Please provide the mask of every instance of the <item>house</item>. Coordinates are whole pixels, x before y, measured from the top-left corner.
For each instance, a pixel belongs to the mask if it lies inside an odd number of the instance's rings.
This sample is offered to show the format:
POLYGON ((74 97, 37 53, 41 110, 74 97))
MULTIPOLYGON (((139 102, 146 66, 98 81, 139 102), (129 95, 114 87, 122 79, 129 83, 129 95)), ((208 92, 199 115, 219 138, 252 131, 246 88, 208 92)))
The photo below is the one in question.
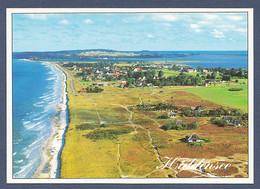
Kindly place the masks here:
POLYGON ((127 83, 124 83, 120 85, 121 88, 125 88, 126 84, 127 83))
POLYGON ((109 85, 106 81, 105 83, 104 81, 103 86, 109 86, 109 85))
POLYGON ((203 110, 202 106, 197 106, 195 109, 195 111, 202 112, 203 110))
POLYGON ((207 83, 204 82, 204 84, 203 82, 201 86, 203 87, 207 87, 207 83))
POLYGON ((185 140, 186 138, 186 141, 190 143, 195 142, 201 142, 201 138, 196 134, 192 133, 194 134, 191 134, 187 136, 186 136, 185 140))
POLYGON ((96 86, 104 86, 104 83, 94 83, 91 85, 96 86))
POLYGON ((176 118, 176 113, 172 112, 169 112, 168 115, 169 118, 176 118))
POLYGON ((231 122, 232 120, 232 116, 230 115, 226 115, 228 116, 223 116, 222 120, 223 119, 227 121, 225 122, 231 122))
POLYGON ((188 73, 197 72, 197 70, 195 69, 188 69, 187 71, 188 73))
POLYGON ((214 73, 208 70, 205 70, 204 68, 203 73, 210 74, 214 73))
POLYGON ((143 107, 146 108, 150 108, 151 106, 151 104, 147 103, 143 103, 143 107))
POLYGON ((242 124, 240 120, 234 120, 232 124, 233 126, 237 127, 238 126, 242 126, 242 124))
POLYGON ((80 91, 81 92, 86 92, 86 89, 85 88, 81 88, 80 91))
POLYGON ((134 72, 142 70, 139 68, 134 68, 133 70, 134 72))

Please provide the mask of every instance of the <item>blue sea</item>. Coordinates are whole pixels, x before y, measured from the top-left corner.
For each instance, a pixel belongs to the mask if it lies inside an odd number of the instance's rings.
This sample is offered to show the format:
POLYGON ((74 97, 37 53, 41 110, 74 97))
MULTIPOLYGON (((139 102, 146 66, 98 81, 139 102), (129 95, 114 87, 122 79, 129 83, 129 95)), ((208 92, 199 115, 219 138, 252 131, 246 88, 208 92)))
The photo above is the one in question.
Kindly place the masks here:
POLYGON ((25 60, 14 59, 13 62, 13 178, 30 178, 41 163, 41 147, 52 132, 52 124, 53 118, 58 116, 57 108, 61 102, 62 95, 61 90, 61 82, 63 82, 63 78, 61 72, 46 63, 23 61, 25 60))
POLYGON ((200 62, 196 62, 184 63, 184 64, 194 68, 198 66, 200 66, 203 68, 213 68, 222 67, 230 69, 233 68, 246 68, 247 70, 248 62, 248 55, 247 51, 145 51, 144 54, 147 54, 158 55, 159 58, 124 58, 108 58, 108 60, 115 61, 115 60, 126 61, 132 61, 130 60, 137 61, 198 61, 200 62))

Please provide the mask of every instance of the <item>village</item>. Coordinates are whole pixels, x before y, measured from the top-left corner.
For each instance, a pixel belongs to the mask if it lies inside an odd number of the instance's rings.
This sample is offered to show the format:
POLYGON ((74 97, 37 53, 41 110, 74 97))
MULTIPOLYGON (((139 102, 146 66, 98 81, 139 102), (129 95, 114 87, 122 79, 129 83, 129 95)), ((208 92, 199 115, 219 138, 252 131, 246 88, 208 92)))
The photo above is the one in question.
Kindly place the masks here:
MULTIPOLYGON (((238 79, 242 79, 247 78, 247 70, 243 69, 231 69, 215 68, 205 69, 201 67, 191 68, 190 66, 178 64, 169 65, 165 64, 150 64, 142 62, 136 62, 132 64, 123 65, 127 62, 111 62, 87 63, 64 62, 60 64, 70 70, 76 72, 76 77, 80 77, 82 81, 90 82, 88 84, 92 82, 92 86, 99 86, 103 87, 108 86, 110 81, 116 81, 119 87, 123 88, 132 87, 148 87, 152 86, 156 87, 171 86, 199 86, 206 87, 209 85, 213 85, 220 84, 228 82, 234 84, 238 83, 238 79), (237 80, 232 80, 233 77, 237 80)), ((81 91, 85 91, 83 88, 81 91)))

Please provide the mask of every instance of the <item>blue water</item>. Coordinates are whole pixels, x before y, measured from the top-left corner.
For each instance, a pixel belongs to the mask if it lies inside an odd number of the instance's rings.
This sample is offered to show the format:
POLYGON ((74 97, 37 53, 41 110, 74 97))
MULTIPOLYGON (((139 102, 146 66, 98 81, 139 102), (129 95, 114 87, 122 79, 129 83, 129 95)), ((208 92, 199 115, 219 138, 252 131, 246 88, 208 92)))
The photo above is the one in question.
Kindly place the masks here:
POLYGON ((230 69, 233 68, 247 68, 248 62, 248 56, 247 51, 146 51, 148 52, 144 52, 144 54, 150 54, 155 55, 155 54, 161 57, 162 58, 119 58, 121 59, 113 58, 108 58, 107 60, 116 61, 114 60, 129 61, 133 60, 136 61, 198 61, 200 62, 189 63, 185 63, 183 64, 188 65, 194 68, 198 66, 200 66, 203 68, 213 68, 222 67, 230 69))
POLYGON ((45 63, 23 61, 23 60, 14 59, 13 62, 13 178, 30 178, 41 163, 41 157, 40 153, 41 147, 50 135, 52 130, 52 118, 56 116, 57 111, 57 107, 61 102, 61 87, 62 77, 61 73, 52 66, 45 63))

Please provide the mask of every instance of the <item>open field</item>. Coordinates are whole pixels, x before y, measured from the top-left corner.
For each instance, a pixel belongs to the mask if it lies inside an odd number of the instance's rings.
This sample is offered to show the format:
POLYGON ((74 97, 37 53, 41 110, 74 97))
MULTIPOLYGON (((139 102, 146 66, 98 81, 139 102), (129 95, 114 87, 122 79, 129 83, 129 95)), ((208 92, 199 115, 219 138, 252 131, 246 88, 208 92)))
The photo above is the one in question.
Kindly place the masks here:
MULTIPOLYGON (((168 112, 162 111, 153 111, 139 110, 135 107, 145 102, 147 103, 154 104, 170 102, 179 107, 203 106, 210 109, 224 106, 240 108, 245 111, 247 106, 247 86, 238 86, 244 89, 243 91, 230 91, 225 87, 206 87, 208 88, 188 86, 187 87, 175 86, 159 88, 152 87, 123 89, 118 87, 117 84, 104 87, 103 93, 81 93, 73 94, 71 84, 69 79, 67 79, 68 101, 70 121, 65 137, 65 145, 61 155, 61 178, 111 178, 176 177, 210 177, 201 173, 183 172, 179 170, 166 169, 160 170, 156 169, 157 166, 162 166, 165 160, 165 156, 171 157, 196 158, 205 158, 215 161, 222 159, 230 163, 235 162, 231 171, 226 173, 226 176, 239 177, 247 177, 247 144, 248 138, 247 127, 242 127, 236 128, 231 126, 221 127, 211 124, 208 117, 197 118, 193 117, 182 117, 178 114, 176 119, 185 121, 185 123, 190 123, 197 120, 200 128, 196 130, 181 130, 183 131, 172 130, 164 131, 160 127, 172 119, 158 119, 158 116, 168 112), (202 138, 211 141, 203 144, 203 147, 192 147, 183 142, 182 139, 192 133, 196 133, 202 138), (126 128, 131 128, 130 132, 117 135, 113 137, 100 138, 96 140, 86 137, 90 133, 100 133, 108 131, 119 131, 126 128), (79 124, 94 124, 96 127, 91 127, 87 130, 83 130, 77 129, 79 124), (100 127, 103 123, 107 127, 100 127)), ((72 76, 75 89, 77 91, 89 84, 81 82, 75 76, 76 72, 70 72, 72 76)), ((220 175, 223 173, 217 172, 212 172, 213 175, 220 175)), ((67 72, 67 77, 70 77, 67 72)))
POLYGON ((225 106, 242 109, 245 112, 249 111, 248 110, 248 89, 247 85, 240 85, 242 86, 233 87, 229 86, 223 87, 218 87, 202 88, 186 89, 186 91, 190 92, 197 95, 207 99, 215 103, 225 106), (227 90, 230 88, 241 88, 244 90, 242 91, 231 91, 227 90))

